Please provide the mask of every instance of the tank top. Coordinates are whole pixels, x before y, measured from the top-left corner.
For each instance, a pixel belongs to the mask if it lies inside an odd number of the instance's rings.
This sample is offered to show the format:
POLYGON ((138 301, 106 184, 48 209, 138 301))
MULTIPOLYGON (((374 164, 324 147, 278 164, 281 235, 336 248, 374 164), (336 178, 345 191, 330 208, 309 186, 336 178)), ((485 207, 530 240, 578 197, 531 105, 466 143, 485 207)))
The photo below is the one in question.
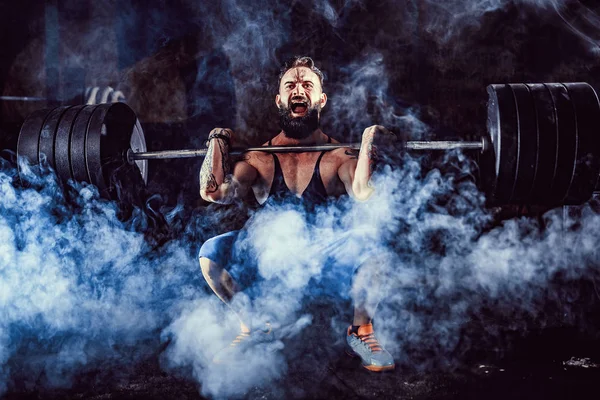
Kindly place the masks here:
MULTIPOLYGON (((328 196, 320 174, 320 163, 322 158, 326 151, 322 151, 317 159, 310 182, 300 197, 299 197, 288 188, 285 181, 280 163, 276 153, 272 153, 274 161, 274 176, 267 201, 283 202, 286 201, 298 202, 299 198, 304 205, 316 205, 321 204, 327 201, 328 196)), ((329 136, 327 144, 332 142, 329 136)), ((271 140, 269 140, 269 146, 272 145, 271 140)))

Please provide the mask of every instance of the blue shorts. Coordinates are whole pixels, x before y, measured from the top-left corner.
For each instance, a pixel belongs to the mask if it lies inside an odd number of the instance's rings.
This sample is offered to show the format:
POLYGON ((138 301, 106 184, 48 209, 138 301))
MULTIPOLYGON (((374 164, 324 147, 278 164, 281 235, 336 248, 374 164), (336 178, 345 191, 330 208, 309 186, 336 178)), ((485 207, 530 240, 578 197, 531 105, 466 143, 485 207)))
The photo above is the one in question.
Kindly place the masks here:
POLYGON ((199 252, 199 258, 206 258, 214 262, 221 267, 226 269, 235 280, 244 287, 249 286, 258 279, 257 263, 251 262, 254 258, 249 249, 242 249, 237 246, 238 240, 246 236, 246 232, 242 230, 235 230, 214 237, 207 240, 202 246, 199 252))
MULTIPOLYGON (((335 239, 321 247, 320 252, 326 255, 322 270, 314 278, 319 280, 322 284, 319 293, 326 294, 345 292, 349 291, 354 273, 363 262, 373 254, 366 250, 362 236, 356 232, 343 232, 335 239), (355 255, 347 257, 350 253, 355 255)), ((247 288, 262 279, 258 270, 255 251, 248 246, 240 245, 248 235, 247 230, 236 230, 219 235, 208 240, 203 244, 199 252, 199 258, 207 258, 227 270, 230 274, 242 287, 247 288)))
POLYGON ((199 258, 207 258, 223 267, 229 265, 232 256, 234 245, 239 235, 240 231, 236 230, 219 235, 209 239, 202 245, 199 254, 199 258))

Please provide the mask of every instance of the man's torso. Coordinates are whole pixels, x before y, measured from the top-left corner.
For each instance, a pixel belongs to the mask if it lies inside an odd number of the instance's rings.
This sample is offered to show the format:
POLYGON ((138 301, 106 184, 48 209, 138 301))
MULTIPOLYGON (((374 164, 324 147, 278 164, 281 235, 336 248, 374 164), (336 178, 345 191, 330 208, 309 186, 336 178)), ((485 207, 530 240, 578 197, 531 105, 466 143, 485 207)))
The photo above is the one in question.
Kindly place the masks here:
MULTIPOLYGON (((263 204, 268 198, 276 177, 276 158, 279 163, 285 187, 293 194, 299 197, 306 195, 306 189, 313 190, 314 181, 312 176, 316 174, 315 179, 321 179, 327 197, 337 197, 346 193, 344 185, 338 175, 339 166, 356 156, 347 150, 343 148, 324 152, 321 158, 321 152, 293 153, 279 153, 275 154, 257 151, 246 153, 245 161, 257 170, 258 176, 252 187, 255 196, 259 204, 263 204), (319 164, 317 169, 317 160, 319 164)), ((266 142, 263 146, 269 146, 266 142)))

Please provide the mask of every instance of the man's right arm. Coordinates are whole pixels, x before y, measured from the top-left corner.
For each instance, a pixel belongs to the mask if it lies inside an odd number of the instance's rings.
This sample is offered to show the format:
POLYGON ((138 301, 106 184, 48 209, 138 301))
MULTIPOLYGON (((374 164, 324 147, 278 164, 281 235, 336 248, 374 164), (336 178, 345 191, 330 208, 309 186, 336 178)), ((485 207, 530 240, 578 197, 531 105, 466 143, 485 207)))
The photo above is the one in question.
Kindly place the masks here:
POLYGON ((202 165, 200 172, 200 194, 203 199, 210 202, 215 202, 223 204, 229 204, 236 198, 243 197, 247 191, 255 181, 258 175, 257 170, 245 161, 237 162, 231 172, 231 162, 229 154, 229 148, 233 137, 233 133, 230 129, 216 128, 211 131, 209 136, 207 153, 202 165))

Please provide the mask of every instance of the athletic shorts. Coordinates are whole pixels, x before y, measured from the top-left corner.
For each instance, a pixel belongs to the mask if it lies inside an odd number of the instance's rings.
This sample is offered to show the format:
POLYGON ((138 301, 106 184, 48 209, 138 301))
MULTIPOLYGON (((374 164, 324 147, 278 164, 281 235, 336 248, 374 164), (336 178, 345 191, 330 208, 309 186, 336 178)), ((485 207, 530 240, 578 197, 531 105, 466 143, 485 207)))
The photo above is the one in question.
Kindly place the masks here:
MULTIPOLYGON (((338 235, 328 243, 323 243, 318 252, 324 255, 322 259, 324 263, 321 270, 314 278, 322 283, 319 291, 323 294, 332 294, 327 292, 349 291, 353 275, 361 264, 373 255, 373 251, 366 248, 363 235, 355 231, 348 231, 338 235)), ((199 252, 199 258, 207 258, 227 270, 230 274, 242 287, 246 288, 263 279, 258 270, 255 251, 244 240, 247 236, 247 231, 243 229, 225 233, 207 240, 202 246, 199 252)))

